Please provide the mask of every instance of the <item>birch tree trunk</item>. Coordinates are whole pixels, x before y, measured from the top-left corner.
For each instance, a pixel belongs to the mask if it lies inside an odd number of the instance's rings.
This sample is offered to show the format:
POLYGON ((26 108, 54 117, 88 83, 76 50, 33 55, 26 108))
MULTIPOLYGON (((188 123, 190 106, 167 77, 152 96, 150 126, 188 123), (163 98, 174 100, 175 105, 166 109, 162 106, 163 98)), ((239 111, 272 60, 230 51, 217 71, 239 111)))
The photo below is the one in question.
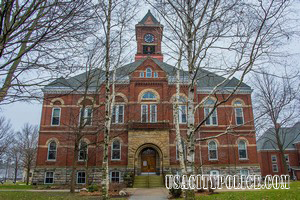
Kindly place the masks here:
POLYGON ((184 160, 184 152, 182 142, 182 138, 180 133, 179 118, 179 107, 180 89, 180 82, 179 84, 180 78, 180 73, 179 69, 177 69, 176 80, 176 97, 174 105, 174 114, 173 114, 175 126, 176 132, 176 140, 178 147, 179 155, 179 159, 181 172, 183 175, 187 175, 186 166, 184 160))
POLYGON ((109 139, 111 120, 111 104, 110 83, 110 38, 111 22, 111 18, 112 0, 108 0, 107 21, 106 43, 105 45, 106 47, 105 64, 106 75, 105 88, 105 122, 104 141, 103 158, 103 162, 102 183, 102 199, 109 199, 109 176, 108 155, 108 147, 110 139, 109 139))
MULTIPOLYGON (((192 9, 192 4, 191 0, 187 0, 187 15, 186 20, 187 28, 186 32, 187 44, 186 48, 187 50, 188 74, 189 72, 188 95, 188 115, 187 120, 188 124, 187 135, 187 166, 188 174, 191 174, 190 175, 194 173, 194 167, 195 147, 194 126, 195 121, 194 110, 194 85, 195 69, 193 60, 193 41, 192 28, 193 24, 192 17, 193 19, 192 13, 193 7, 192 9)), ((192 190, 188 190, 185 196, 185 199, 193 199, 195 198, 194 191, 192 190)))

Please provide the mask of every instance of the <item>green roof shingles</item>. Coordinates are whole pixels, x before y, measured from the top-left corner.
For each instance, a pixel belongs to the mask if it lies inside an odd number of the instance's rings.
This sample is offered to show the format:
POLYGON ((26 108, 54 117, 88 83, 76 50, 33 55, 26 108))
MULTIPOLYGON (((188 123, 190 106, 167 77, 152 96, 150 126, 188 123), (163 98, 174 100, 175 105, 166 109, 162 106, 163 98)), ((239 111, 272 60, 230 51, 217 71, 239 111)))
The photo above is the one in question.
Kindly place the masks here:
MULTIPOLYGON (((90 75, 86 72, 70 78, 68 79, 60 78, 51 83, 45 87, 45 89, 50 88, 69 87, 73 89, 79 88, 83 88, 86 81, 89 81, 89 87, 95 87, 100 85, 103 83, 105 76, 105 72, 100 69, 91 70, 90 75)), ((133 72, 147 59, 151 59, 163 70, 168 74, 170 80, 173 76, 173 80, 176 75, 176 69, 175 67, 164 62, 162 62, 154 58, 149 57, 125 65, 119 68, 117 68, 116 73, 117 80, 129 80, 129 75, 133 72)), ((197 85, 198 89, 211 88, 215 87, 219 84, 225 80, 225 78, 216 74, 203 69, 199 69, 197 75, 197 85)), ((233 77, 232 79, 224 82, 218 89, 230 89, 237 86, 239 80, 233 77)), ((180 74, 181 78, 188 80, 188 72, 181 69, 180 74)), ((241 83, 239 87, 240 88, 251 91, 251 87, 244 83, 241 83)))

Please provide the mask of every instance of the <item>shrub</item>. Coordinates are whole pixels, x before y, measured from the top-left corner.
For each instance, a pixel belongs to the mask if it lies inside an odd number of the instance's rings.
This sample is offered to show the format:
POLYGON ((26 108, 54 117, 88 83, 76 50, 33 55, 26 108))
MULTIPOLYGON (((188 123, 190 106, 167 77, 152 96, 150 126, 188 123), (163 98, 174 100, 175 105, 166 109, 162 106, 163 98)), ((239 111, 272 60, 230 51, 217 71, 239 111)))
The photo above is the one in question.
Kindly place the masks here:
POLYGON ((132 172, 128 172, 126 173, 125 173, 123 178, 124 182, 126 185, 126 187, 132 187, 133 186, 134 178, 134 174, 132 172))
POLYGON ((169 188, 169 193, 171 194, 173 198, 179 198, 181 196, 182 192, 181 188, 177 189, 174 189, 173 186, 170 190, 169 188))
POLYGON ((87 188, 88 190, 88 192, 94 192, 99 190, 97 189, 99 189, 97 185, 91 185, 87 188))
POLYGON ((211 188, 215 186, 215 183, 211 181, 207 182, 209 183, 208 188, 208 192, 212 194, 213 192, 214 194, 215 189, 213 189, 211 188))
POLYGON ((126 187, 127 186, 121 183, 110 183, 109 187, 109 191, 119 193, 122 189, 126 187))

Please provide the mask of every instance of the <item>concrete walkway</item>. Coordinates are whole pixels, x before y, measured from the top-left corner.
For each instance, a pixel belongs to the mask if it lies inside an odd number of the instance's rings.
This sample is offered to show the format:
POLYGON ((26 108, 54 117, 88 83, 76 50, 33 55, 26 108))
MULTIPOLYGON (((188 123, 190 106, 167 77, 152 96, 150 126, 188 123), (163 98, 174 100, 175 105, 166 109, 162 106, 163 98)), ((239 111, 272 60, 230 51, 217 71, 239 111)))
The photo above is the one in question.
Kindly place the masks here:
POLYGON ((129 200, 166 200, 168 196, 168 190, 165 188, 132 188, 130 192, 131 194, 129 200))

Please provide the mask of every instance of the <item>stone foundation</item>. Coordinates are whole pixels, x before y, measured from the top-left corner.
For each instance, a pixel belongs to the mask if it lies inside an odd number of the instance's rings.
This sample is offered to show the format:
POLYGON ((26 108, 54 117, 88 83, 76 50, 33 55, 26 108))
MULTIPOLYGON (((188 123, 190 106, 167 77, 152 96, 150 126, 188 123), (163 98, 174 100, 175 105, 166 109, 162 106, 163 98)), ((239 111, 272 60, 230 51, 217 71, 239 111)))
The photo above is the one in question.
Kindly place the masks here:
MULTIPOLYGON (((54 185, 69 185, 70 183, 71 168, 60 168, 56 167, 54 168, 48 167, 40 168, 35 168, 33 175, 32 183, 40 185, 44 184, 45 174, 46 171, 54 171, 54 185)), ((245 169, 249 170, 250 175, 261 175, 260 167, 257 165, 251 165, 247 166, 244 165, 240 166, 203 166, 203 170, 204 174, 210 174, 210 170, 218 170, 221 175, 240 175, 240 170, 245 169)), ((88 169, 87 179, 85 179, 89 181, 89 184, 101 184, 102 175, 101 168, 97 167, 92 167, 88 169)), ((125 173, 134 171, 134 169, 128 168, 121 166, 115 166, 110 168, 110 172, 113 171, 120 171, 120 182, 123 182, 123 178, 125 173)), ((178 166, 171 166, 173 167, 163 169, 165 175, 170 173, 175 174, 180 170, 178 166)), ((86 168, 78 168, 77 171, 86 171, 86 168)), ((197 174, 201 174, 201 171, 199 167, 197 174)), ((78 187, 84 186, 84 184, 77 184, 78 187)))
MULTIPOLYGON (((49 171, 53 171, 54 173, 54 185, 69 185, 70 183, 70 179, 72 170, 70 167, 66 168, 62 168, 54 167, 56 168, 46 167, 39 167, 34 169, 33 177, 32 179, 32 183, 39 185, 40 185, 44 184, 45 178, 45 172, 49 171)), ((90 167, 86 175, 86 181, 88 180, 89 185, 90 184, 99 184, 101 183, 102 175, 102 169, 98 167, 90 167)), ((123 167, 113 167, 108 171, 118 171, 121 173, 120 176, 120 182, 123 182, 123 178, 125 173, 130 171, 123 167)), ((75 175, 77 178, 77 172, 80 171, 86 171, 86 168, 82 168, 78 167, 76 171, 76 175, 75 175)), ((79 186, 83 186, 86 184, 76 184, 79 186)))

